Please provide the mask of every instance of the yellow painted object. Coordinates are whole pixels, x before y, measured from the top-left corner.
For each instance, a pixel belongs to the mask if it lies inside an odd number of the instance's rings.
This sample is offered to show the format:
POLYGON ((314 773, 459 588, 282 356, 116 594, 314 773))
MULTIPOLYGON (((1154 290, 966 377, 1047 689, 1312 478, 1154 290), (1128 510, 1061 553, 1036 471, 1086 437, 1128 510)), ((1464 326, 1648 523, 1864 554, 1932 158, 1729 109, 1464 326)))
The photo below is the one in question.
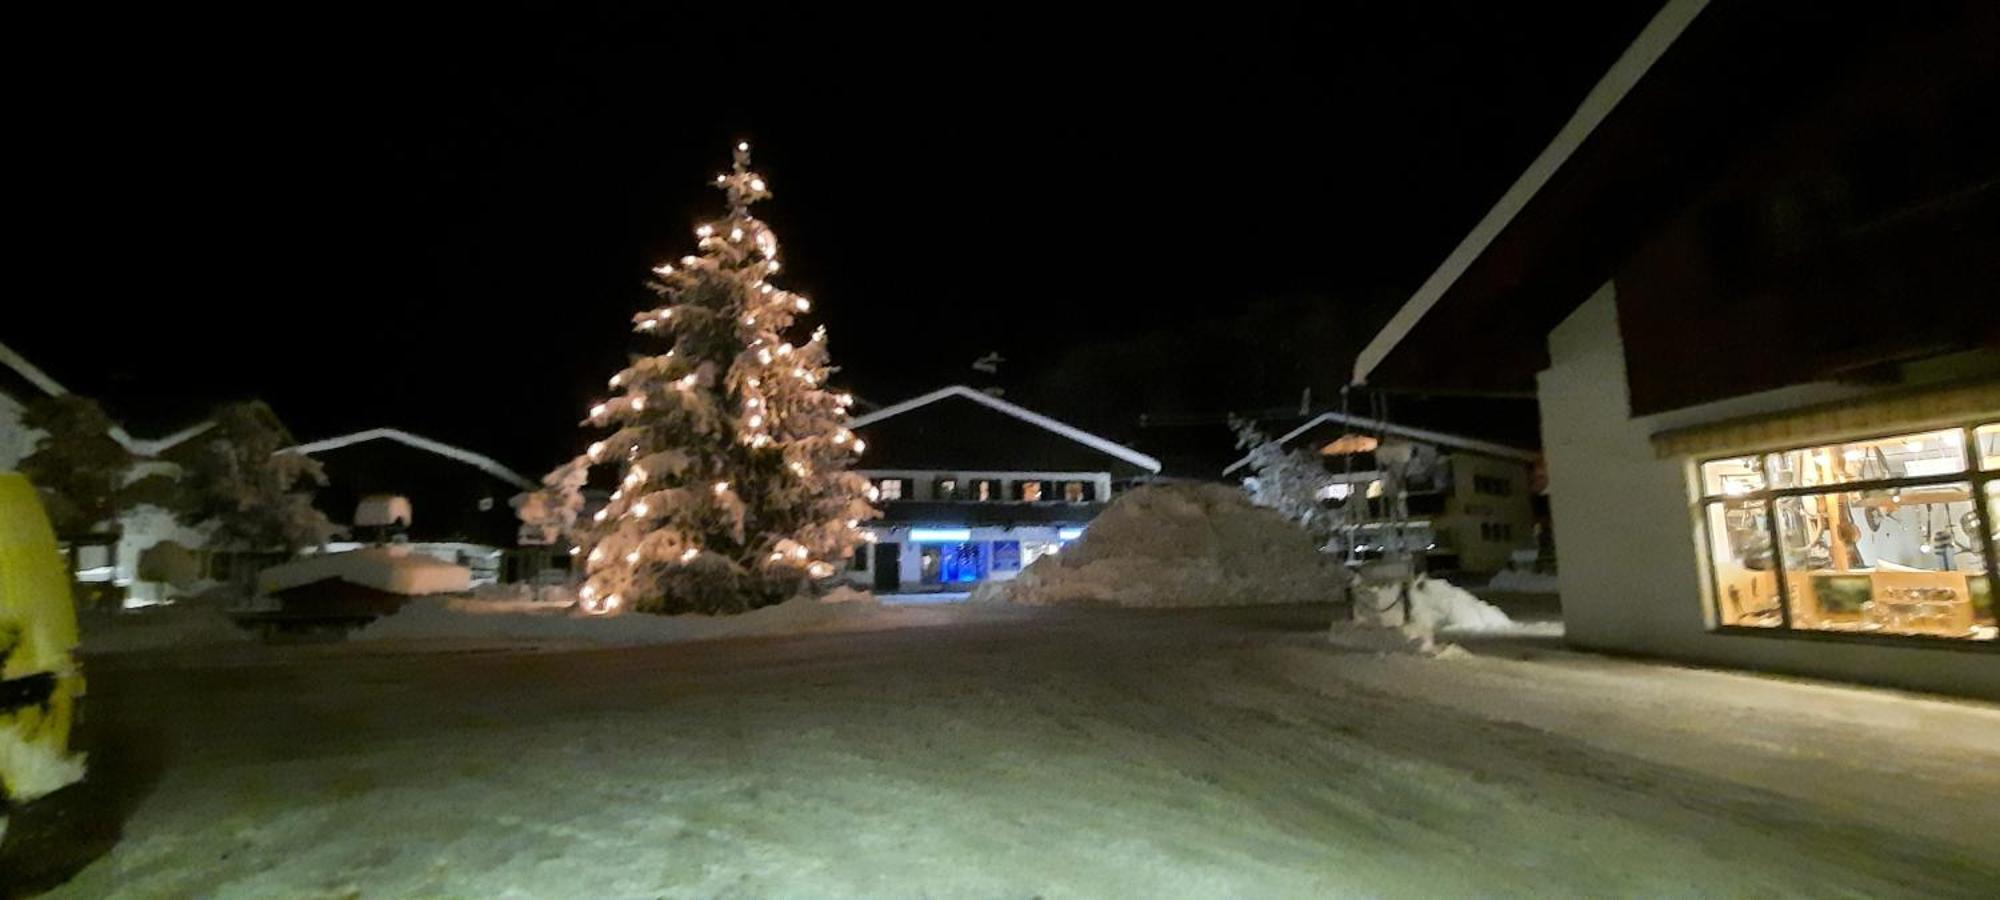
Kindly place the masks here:
POLYGON ((24 687, 53 684, 52 690, 34 690, 37 700, 20 705, 0 703, 0 799, 16 803, 30 800, 83 778, 83 759, 68 748, 75 703, 85 690, 81 671, 71 654, 79 640, 66 563, 32 485, 19 473, 0 472, 0 686, 1 696, 18 700, 24 687))

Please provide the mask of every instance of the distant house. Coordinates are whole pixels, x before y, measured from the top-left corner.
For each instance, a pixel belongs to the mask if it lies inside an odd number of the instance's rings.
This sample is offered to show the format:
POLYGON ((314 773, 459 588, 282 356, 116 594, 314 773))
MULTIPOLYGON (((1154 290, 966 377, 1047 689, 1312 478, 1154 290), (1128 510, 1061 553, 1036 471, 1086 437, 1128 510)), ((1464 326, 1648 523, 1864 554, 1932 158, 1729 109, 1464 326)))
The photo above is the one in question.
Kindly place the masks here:
POLYGON ((377 428, 304 443, 279 452, 306 454, 322 463, 329 483, 316 492, 315 505, 350 532, 350 541, 333 546, 337 550, 376 541, 408 544, 420 552, 471 568, 475 585, 504 578, 504 552, 515 545, 520 525, 508 500, 515 495, 539 485, 489 456, 394 428, 377 428), (390 526, 359 526, 355 514, 366 500, 392 497, 407 498, 407 514, 390 526))
POLYGON ((1714 3, 1672 0, 1610 69, 1544 151, 1358 356, 1354 379, 1382 389, 1533 394, 1540 405, 1568 642, 1581 647, 2000 698, 2000 625, 1995 616, 1995 538, 2000 519, 2000 139, 1993 112, 2000 88, 2000 7, 1982 2, 1873 5, 1864 10, 1807 2, 1714 3))
POLYGON ((1008 579, 1041 555, 1056 552, 1079 535, 1110 498, 1113 482, 1159 472, 1160 463, 1151 457, 969 387, 951 386, 855 417, 850 426, 869 446, 857 470, 875 486, 885 516, 873 524, 875 543, 857 554, 849 574, 854 581, 885 591, 958 590, 988 579, 1008 579))
MULTIPOLYGON (((1340 539, 1348 544, 1339 549, 1364 558, 1383 550, 1391 527, 1398 529, 1403 545, 1428 557, 1431 571, 1450 570, 1491 573, 1506 567, 1513 552, 1535 548, 1534 473, 1539 454, 1474 438, 1327 411, 1274 439, 1287 449, 1302 449, 1319 457, 1333 481, 1322 498, 1332 503, 1359 494, 1361 516, 1340 539), (1383 439, 1400 440, 1418 449, 1414 457, 1421 461, 1406 483, 1407 518, 1392 519, 1392 510, 1382 497, 1384 474, 1375 454, 1383 439)), ((1223 476, 1254 479, 1247 455, 1225 468, 1223 476)))
MULTIPOLYGON (((113 590, 127 605, 156 602, 165 597, 165 586, 138 581, 139 558, 147 550, 168 539, 189 547, 199 547, 206 538, 200 531, 183 526, 173 514, 156 506, 140 505, 123 512, 114 531, 101 535, 62 535, 80 582, 113 590)), ((12 349, 0 343, 0 470, 14 469, 32 452, 43 435, 21 424, 26 407, 40 399, 68 394, 70 390, 12 349)), ((131 435, 122 424, 114 426, 109 434, 136 458, 128 481, 179 471, 169 457, 187 442, 213 428, 213 423, 202 419, 157 438, 142 438, 131 435)))

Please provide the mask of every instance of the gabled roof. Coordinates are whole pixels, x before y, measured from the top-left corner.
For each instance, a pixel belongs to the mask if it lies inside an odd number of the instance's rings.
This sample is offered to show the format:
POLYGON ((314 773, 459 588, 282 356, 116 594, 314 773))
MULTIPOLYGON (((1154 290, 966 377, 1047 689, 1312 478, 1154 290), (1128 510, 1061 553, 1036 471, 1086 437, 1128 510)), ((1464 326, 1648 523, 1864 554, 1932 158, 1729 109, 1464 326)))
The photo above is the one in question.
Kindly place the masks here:
POLYGON ((14 350, 0 342, 0 365, 4 365, 14 372, 29 384, 50 396, 58 396, 68 393, 67 389, 14 350))
MULTIPOLYGON (((213 427, 213 420, 205 420, 162 437, 153 439, 134 438, 122 425, 113 423, 108 434, 129 452, 141 456, 154 456, 213 427)), ((0 344, 0 363, 32 387, 51 397, 63 396, 71 393, 66 387, 5 344, 0 344)))
POLYGON ((966 399, 1069 439, 1153 473, 1159 472, 1162 464, 1156 459, 1098 436, 963 385, 953 385, 852 418, 849 423, 850 427, 859 428, 953 397, 966 399))
POLYGON ((338 449, 375 440, 389 440, 439 455, 474 467, 524 490, 532 490, 538 487, 536 483, 501 464, 490 457, 394 428, 376 428, 289 447, 277 452, 309 455, 320 452, 338 449))
MULTIPOLYGON (((1533 463, 1539 455, 1531 451, 1472 438, 1334 412, 1327 412, 1313 418, 1276 439, 1281 446, 1323 424, 1331 423, 1376 433, 1391 434, 1435 445, 1458 448, 1491 456, 1533 463)), ((1223 474, 1228 475, 1247 464, 1250 458, 1247 454, 1223 470, 1223 474)))
POLYGON ((1553 139, 1466 236, 1355 358, 1353 382, 1361 385, 1459 280, 1645 75, 1707 5, 1709 0, 1669 0, 1588 94, 1553 139))

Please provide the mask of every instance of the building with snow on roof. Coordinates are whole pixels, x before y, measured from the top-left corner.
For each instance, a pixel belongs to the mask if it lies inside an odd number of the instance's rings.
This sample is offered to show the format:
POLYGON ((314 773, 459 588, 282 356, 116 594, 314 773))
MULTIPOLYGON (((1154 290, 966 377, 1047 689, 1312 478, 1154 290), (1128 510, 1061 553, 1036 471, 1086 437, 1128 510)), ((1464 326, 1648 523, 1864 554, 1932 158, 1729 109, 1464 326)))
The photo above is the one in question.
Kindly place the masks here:
POLYGON ((1081 533, 1111 498, 1113 483, 1157 473, 1161 464, 1151 457, 962 384, 948 387, 854 417, 849 424, 867 449, 856 471, 869 479, 884 517, 873 523, 874 546, 858 550, 849 571, 850 580, 881 592, 962 591, 988 579, 1010 579, 1040 555, 1057 552, 1081 533))
MULTIPOLYGON (((1539 453, 1470 437, 1335 412, 1325 412, 1272 439, 1285 449, 1305 451, 1318 459, 1328 475, 1318 499, 1351 511, 1330 549, 1354 561, 1378 558, 1397 546, 1424 560, 1428 571, 1493 573, 1508 567, 1515 557, 1537 551, 1539 491, 1536 476, 1539 453), (1384 443, 1408 445, 1411 459, 1403 465, 1403 505, 1398 509, 1384 493, 1386 474, 1378 453, 1384 443)), ((1223 476, 1241 479, 1254 493, 1256 475, 1247 454, 1224 469, 1223 476)))

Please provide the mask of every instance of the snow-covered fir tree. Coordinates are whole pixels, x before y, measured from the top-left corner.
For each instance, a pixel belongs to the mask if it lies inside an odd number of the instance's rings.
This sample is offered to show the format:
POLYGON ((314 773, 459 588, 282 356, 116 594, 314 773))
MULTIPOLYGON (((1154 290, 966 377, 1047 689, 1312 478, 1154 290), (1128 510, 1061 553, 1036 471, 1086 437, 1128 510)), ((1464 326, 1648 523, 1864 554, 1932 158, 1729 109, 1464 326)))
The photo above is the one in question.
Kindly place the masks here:
POLYGON ((278 452, 297 443, 269 406, 259 400, 221 406, 214 414, 214 426, 199 436, 199 451, 191 455, 182 467, 177 513, 190 524, 209 530, 209 546, 220 549, 297 551, 326 543, 344 531, 313 505, 313 490, 327 482, 320 462, 303 454, 278 452))
POLYGON ((1230 426, 1238 434, 1238 448, 1248 449, 1247 467, 1254 474, 1248 488, 1253 503, 1273 509, 1304 528, 1317 542, 1324 543, 1335 533, 1342 521, 1343 505, 1322 498, 1323 490, 1337 482, 1318 458, 1301 450, 1288 449, 1262 432, 1253 421, 1231 417, 1230 426))
POLYGON ((583 425, 608 431, 571 468, 551 473, 543 509, 560 521, 582 483, 575 471, 592 466, 612 467, 617 477, 608 504, 573 528, 586 573, 579 591, 586 610, 733 613, 776 602, 836 573, 864 538, 862 522, 875 516, 870 485, 848 469, 864 443, 846 427, 851 396, 825 387, 830 368, 824 327, 796 344, 790 333, 811 302, 772 283, 781 266, 775 233, 750 213, 751 205, 770 196, 765 180, 751 170, 748 144, 736 145, 732 170, 714 178, 728 200, 724 217, 697 227, 698 253, 652 269, 658 305, 634 315, 634 331, 660 348, 609 378, 613 395, 592 407, 583 425))
POLYGON ((39 399, 25 407, 21 421, 24 428, 42 433, 31 453, 20 461, 19 468, 36 487, 57 534, 68 536, 99 530, 110 524, 127 504, 127 480, 135 461, 131 452, 112 435, 113 423, 97 402, 71 393, 39 399))

